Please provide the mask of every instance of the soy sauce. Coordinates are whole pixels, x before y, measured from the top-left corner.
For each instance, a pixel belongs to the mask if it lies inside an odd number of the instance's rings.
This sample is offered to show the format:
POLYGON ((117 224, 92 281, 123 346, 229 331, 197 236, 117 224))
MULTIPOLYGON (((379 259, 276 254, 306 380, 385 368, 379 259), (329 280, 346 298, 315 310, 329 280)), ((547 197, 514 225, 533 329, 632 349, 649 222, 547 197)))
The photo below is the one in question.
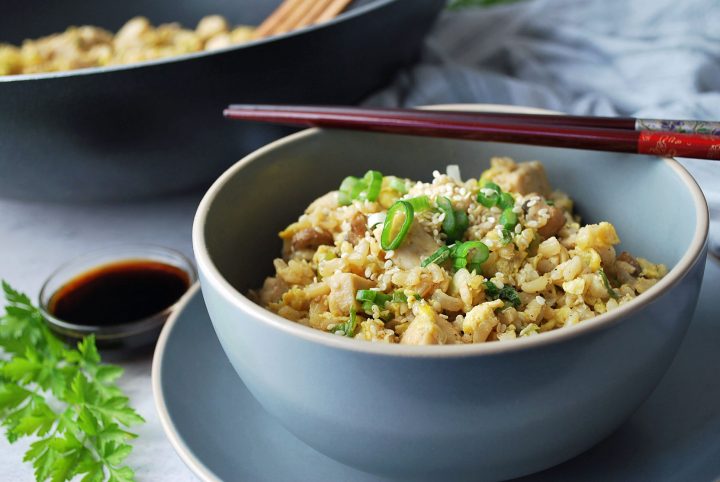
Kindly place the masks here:
POLYGON ((128 260, 98 267, 80 275, 71 280, 54 293, 49 304, 49 312, 61 320, 77 324, 97 326, 115 325, 140 320, 160 313, 175 303, 188 289, 190 282, 188 274, 180 268, 160 262, 149 260, 128 260))

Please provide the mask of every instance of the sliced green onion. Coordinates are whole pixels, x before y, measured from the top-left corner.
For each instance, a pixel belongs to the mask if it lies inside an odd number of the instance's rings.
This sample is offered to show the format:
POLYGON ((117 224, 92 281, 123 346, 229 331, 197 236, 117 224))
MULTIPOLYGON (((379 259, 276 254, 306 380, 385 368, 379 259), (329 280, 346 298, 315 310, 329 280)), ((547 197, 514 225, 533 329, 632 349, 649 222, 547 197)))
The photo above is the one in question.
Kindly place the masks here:
POLYGON ((504 192, 500 195, 500 197, 498 202, 498 206, 502 209, 514 208, 515 201, 512 195, 508 193, 504 192))
POLYGON ((436 200, 438 207, 445 215, 442 225, 442 229, 449 239, 451 235, 455 233, 455 214, 451 202, 448 198, 443 196, 444 197, 438 197, 436 200))
POLYGON ((482 241, 467 241, 457 246, 454 255, 453 267, 456 269, 460 269, 466 267, 469 263, 478 267, 489 258, 489 249, 482 241), (471 250, 474 250, 474 254, 468 259, 471 250))
POLYGON ((451 248, 447 246, 441 246, 441 247, 421 262, 421 267, 425 267, 433 263, 438 264, 438 265, 445 261, 450 257, 451 253, 451 248))
POLYGON ((407 301, 407 297, 404 292, 400 291, 394 291, 392 297, 392 302, 401 303, 406 303, 407 301))
POLYGON ((483 242, 481 246, 476 248, 473 255, 469 259, 468 266, 468 270, 472 272, 473 270, 480 274, 481 268, 483 263, 489 259, 489 249, 483 242))
POLYGON ((517 213, 513 212, 512 208, 505 208, 500 217, 499 222, 503 227, 509 231, 514 229, 517 224, 518 220, 517 213))
POLYGON ((351 204, 351 202, 352 202, 348 193, 339 190, 338 195, 338 205, 341 206, 346 206, 351 204))
POLYGON ((365 175, 363 179, 364 183, 367 185, 367 189, 359 194, 360 198, 364 198, 363 197, 369 201, 376 201, 381 191, 383 176, 379 171, 369 170, 365 175))
POLYGON ((392 300, 392 295, 390 295, 380 292, 379 291, 376 297, 375 302, 377 305, 384 307, 385 303, 386 303, 392 300))
POLYGON ((357 291, 355 299, 359 301, 368 301, 373 302, 375 299, 378 292, 374 290, 359 290, 357 291))
POLYGON ((383 227, 381 238, 381 248, 386 251, 395 249, 399 247, 405 238, 412 224, 414 216, 413 206, 407 201, 400 200, 396 202, 389 208, 383 227))
POLYGON ((357 321, 356 310, 354 306, 351 306, 350 311, 350 317, 348 321, 334 326, 331 330, 333 333, 342 335, 348 337, 353 337, 357 326, 357 321))
POLYGON ((356 186, 360 181, 357 177, 351 176, 347 176, 342 182, 339 189, 338 200, 338 204, 342 206, 346 205, 350 205, 352 202, 352 193, 356 186))
POLYGON ((496 205, 500 198, 502 192, 500 187, 496 184, 488 181, 484 183, 478 194, 477 199, 479 203, 488 208, 496 205), (491 193, 487 193, 483 191, 488 190, 494 191, 491 193))
POLYGON ((381 307, 384 307, 385 303, 391 300, 392 296, 376 290, 358 290, 355 299, 364 303, 368 303, 375 304, 381 307))
POLYGON ((352 176, 346 177, 342 182, 339 189, 338 200, 338 204, 342 206, 351 204, 353 200, 360 199, 366 199, 370 201, 376 201, 381 191, 383 175, 378 171, 369 170, 362 179, 352 176))
POLYGON ((464 236, 465 232, 469 226, 469 220, 467 214, 464 210, 458 210, 454 212, 455 216, 455 232, 453 236, 453 240, 460 240, 464 236))
POLYGON ((618 299, 619 297, 616 291, 612 288, 606 275, 603 269, 599 269, 598 272, 607 291, 609 296, 614 299, 618 299))
POLYGON ((407 194, 408 190, 407 184, 405 180, 397 178, 392 178, 389 183, 389 187, 394 190, 401 194, 407 194))
POLYGON ((502 190, 499 185, 491 181, 485 181, 483 185, 484 188, 490 189, 494 190, 497 194, 501 194, 502 190))
POLYGON ((412 205, 415 212, 420 212, 425 211, 431 208, 431 204, 429 199, 427 195, 423 195, 417 197, 404 199, 412 205))
POLYGON ((453 210, 451 202, 449 198, 443 196, 436 199, 437 206, 445 215, 442 226, 442 230, 446 234, 449 241, 456 241, 462 239, 463 236, 469 225, 469 222, 467 214, 464 210, 453 210))

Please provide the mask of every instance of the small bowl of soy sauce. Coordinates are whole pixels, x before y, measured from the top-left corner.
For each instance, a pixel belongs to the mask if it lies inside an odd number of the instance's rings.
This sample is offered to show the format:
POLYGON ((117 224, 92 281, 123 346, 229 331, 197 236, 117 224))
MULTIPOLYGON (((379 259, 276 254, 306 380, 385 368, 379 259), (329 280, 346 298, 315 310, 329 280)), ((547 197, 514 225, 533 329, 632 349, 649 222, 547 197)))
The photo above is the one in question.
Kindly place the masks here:
POLYGON ((48 325, 55 333, 69 341, 76 341, 94 333, 97 346, 105 349, 139 351, 153 347, 167 318, 198 277, 193 263, 181 253, 172 249, 153 245, 133 244, 110 247, 92 251, 61 266, 50 276, 41 289, 39 304, 48 325))

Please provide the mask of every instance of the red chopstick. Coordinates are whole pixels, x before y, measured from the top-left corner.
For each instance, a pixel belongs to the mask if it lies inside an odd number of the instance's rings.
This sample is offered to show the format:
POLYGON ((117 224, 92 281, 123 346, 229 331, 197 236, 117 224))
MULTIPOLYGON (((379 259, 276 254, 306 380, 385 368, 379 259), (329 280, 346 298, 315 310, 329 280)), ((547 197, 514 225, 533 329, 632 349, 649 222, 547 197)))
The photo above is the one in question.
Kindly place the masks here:
POLYGON ((529 114, 525 113, 452 111, 437 109, 427 110, 409 109, 344 107, 340 106, 276 105, 231 105, 229 110, 251 110, 268 112, 280 109, 288 112, 314 114, 335 114, 389 117, 444 119, 451 121, 479 121, 509 123, 514 124, 520 123, 531 124, 601 128, 644 131, 666 131, 697 134, 720 135, 720 122, 697 120, 676 120, 624 117, 577 116, 548 114, 529 114))
POLYGON ((493 113, 489 114, 447 111, 422 111, 411 109, 380 109, 345 107, 288 106, 279 105, 232 105, 224 111, 226 118, 294 125, 349 129, 400 134, 537 145, 545 146, 709 159, 720 159, 720 136, 659 131, 636 131, 634 126, 630 128, 626 118, 594 118, 571 116, 493 113), (588 124, 573 125, 567 123, 576 122, 592 123, 595 119, 599 123, 588 127, 588 124))

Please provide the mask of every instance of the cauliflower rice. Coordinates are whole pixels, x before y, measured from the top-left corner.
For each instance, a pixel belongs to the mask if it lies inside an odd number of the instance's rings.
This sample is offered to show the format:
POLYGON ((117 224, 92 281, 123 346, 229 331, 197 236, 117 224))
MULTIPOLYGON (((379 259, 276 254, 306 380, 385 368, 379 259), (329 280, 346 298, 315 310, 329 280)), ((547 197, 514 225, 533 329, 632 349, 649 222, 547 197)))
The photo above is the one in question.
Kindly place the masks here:
POLYGON ((573 202, 566 194, 551 189, 541 162, 516 163, 508 158, 495 158, 479 179, 460 180, 456 167, 448 168, 449 176, 434 171, 432 183, 416 182, 389 176, 378 178, 379 193, 346 196, 348 191, 328 193, 312 203, 301 217, 279 234, 284 244, 282 257, 274 260, 276 275, 266 279, 261 289, 250 293, 257 303, 285 318, 322 331, 374 342, 413 344, 447 344, 504 341, 571 326, 625 304, 651 287, 667 272, 666 267, 623 252, 618 255, 614 247, 620 240, 612 224, 604 222, 582 226, 579 217, 573 213, 573 202), (399 222, 409 218, 413 221, 396 249, 383 249, 383 229, 397 233, 399 222), (393 204, 416 205, 413 216, 385 218, 393 204), (454 217, 459 230, 450 231, 446 217, 454 217), (466 257, 461 245, 474 247, 466 257), (449 200, 453 211, 441 208, 449 200))

